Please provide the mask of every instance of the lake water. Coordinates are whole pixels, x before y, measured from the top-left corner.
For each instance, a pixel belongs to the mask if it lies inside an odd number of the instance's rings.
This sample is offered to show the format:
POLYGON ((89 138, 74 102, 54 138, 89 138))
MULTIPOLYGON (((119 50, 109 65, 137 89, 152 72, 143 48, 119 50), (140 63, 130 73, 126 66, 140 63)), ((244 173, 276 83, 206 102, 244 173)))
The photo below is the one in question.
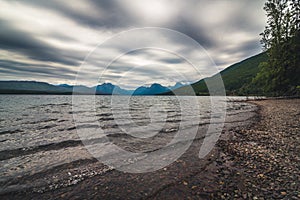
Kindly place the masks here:
MULTIPOLYGON (((12 191, 24 187, 29 187, 30 181, 19 181, 29 177, 33 177, 46 171, 52 171, 60 166, 74 164, 80 161, 93 161, 93 156, 83 144, 90 145, 100 144, 104 146, 110 143, 118 146, 127 151, 136 153, 143 152, 154 152, 164 147, 174 136, 180 130, 187 133, 192 129, 207 126, 211 121, 211 102, 209 97, 186 97, 164 96, 134 96, 129 98, 122 96, 111 98, 111 96, 80 96, 83 105, 88 105, 84 99, 94 99, 95 105, 93 113, 89 110, 72 109, 72 96, 40 95, 0 95, 0 177, 1 192, 12 191), (84 132, 94 135, 85 138, 84 132), (81 118, 76 120, 78 113, 81 118), (97 130, 102 132, 97 135, 97 130)), ((233 117, 242 112, 254 111, 254 106, 244 102, 235 102, 227 101, 226 114, 226 121, 237 120, 233 117)), ((69 184, 75 184, 80 179, 70 179, 68 172, 65 177, 53 174, 46 180, 40 178, 39 185, 52 184, 49 182, 59 182, 64 183, 66 179, 69 184)), ((104 166, 91 172, 86 163, 86 168, 80 168, 82 177, 88 177, 106 172, 113 168, 104 166)))

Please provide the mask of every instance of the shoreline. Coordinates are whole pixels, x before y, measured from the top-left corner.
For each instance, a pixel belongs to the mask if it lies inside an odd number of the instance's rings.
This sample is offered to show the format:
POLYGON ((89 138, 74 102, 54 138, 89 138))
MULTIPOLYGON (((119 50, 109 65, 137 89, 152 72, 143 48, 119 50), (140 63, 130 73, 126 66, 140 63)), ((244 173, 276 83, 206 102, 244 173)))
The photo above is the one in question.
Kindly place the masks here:
MULTIPOLYGON (((286 108, 287 101, 295 102, 294 104, 300 103, 299 99, 289 100, 268 100, 247 101, 246 103, 254 104, 258 107, 250 113, 246 113, 240 112, 238 118, 237 122, 226 123, 223 131, 217 144, 205 159, 200 160, 197 156, 199 151, 199 140, 195 140, 187 152, 173 164, 155 172, 142 174, 132 174, 120 172, 116 170, 108 170, 104 175, 100 174, 86 179, 76 184, 40 193, 27 190, 0 195, 6 199, 81 199, 85 198, 94 199, 174 199, 245 199, 281 198, 285 198, 299 197, 299 193, 291 194, 288 189, 281 190, 276 193, 267 189, 268 194, 258 188, 265 188, 256 183, 258 187, 254 187, 252 182, 261 181, 266 175, 263 169, 258 168, 260 163, 257 159, 257 150, 249 148, 249 144, 253 145, 249 134, 260 130, 266 116, 265 110, 268 106, 266 102, 273 104, 279 101, 285 101, 282 106, 286 108), (246 165, 241 165, 248 162, 249 166, 253 162, 257 164, 256 170, 249 171, 246 165), (249 149, 245 151, 245 145, 249 149), (251 183, 251 187, 246 184, 251 183)), ((98 162, 93 161, 91 167, 100 166, 98 162)), ((66 172, 69 170, 68 169, 56 169, 66 172)), ((299 106, 297 106, 295 112, 299 112, 299 106)), ((299 170, 294 169, 297 175, 299 170)), ((44 173, 38 176, 44 176, 44 173)), ((258 139, 257 135, 254 136, 258 139)))
POLYGON ((221 144, 221 151, 225 154, 221 172, 225 175, 220 177, 221 181, 221 187, 216 193, 217 199, 300 199, 300 190, 298 185, 300 180, 299 148, 300 98, 277 98, 275 99, 267 99, 252 101, 247 101, 258 106, 257 114, 257 121, 250 129, 244 128, 235 131, 229 140, 221 144), (228 160, 229 166, 224 165, 228 160))

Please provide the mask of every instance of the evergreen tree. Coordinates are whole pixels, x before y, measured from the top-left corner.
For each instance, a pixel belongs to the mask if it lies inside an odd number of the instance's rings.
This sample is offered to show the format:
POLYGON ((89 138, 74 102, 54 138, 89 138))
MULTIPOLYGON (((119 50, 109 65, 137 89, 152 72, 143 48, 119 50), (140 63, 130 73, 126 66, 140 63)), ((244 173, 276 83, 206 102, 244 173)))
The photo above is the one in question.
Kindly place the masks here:
POLYGON ((268 61, 260 64, 260 71, 251 83, 255 86, 253 87, 260 88, 255 92, 267 95, 277 96, 288 95, 295 95, 297 88, 300 84, 299 79, 300 70, 299 39, 299 10, 300 4, 299 0, 267 0, 264 7, 268 18, 267 25, 263 33, 261 33, 262 37, 261 42, 265 51, 268 53, 268 61))

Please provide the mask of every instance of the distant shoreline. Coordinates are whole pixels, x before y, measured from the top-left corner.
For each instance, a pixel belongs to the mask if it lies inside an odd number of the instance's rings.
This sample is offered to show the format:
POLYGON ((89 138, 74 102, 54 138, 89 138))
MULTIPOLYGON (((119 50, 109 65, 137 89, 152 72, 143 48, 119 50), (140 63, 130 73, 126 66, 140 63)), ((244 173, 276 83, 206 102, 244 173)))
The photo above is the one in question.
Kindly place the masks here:
MULTIPOLYGON (((87 95, 106 96, 193 96, 191 95, 173 95, 167 94, 169 95, 164 94, 146 95, 138 95, 120 94, 93 94, 75 93, 71 92, 61 93, 55 93, 40 91, 42 92, 35 92, 37 91, 29 92, 1 92, 0 90, 0 95, 87 95)), ((227 95, 224 97, 241 97, 250 98, 248 99, 240 100, 236 100, 234 99, 229 101, 237 101, 235 102, 244 101, 253 101, 268 100, 272 100, 291 99, 299 99, 300 97, 300 96, 291 96, 275 97, 255 96, 233 95, 227 95)), ((195 95, 200 97, 202 96, 205 97, 210 97, 210 95, 195 95)))

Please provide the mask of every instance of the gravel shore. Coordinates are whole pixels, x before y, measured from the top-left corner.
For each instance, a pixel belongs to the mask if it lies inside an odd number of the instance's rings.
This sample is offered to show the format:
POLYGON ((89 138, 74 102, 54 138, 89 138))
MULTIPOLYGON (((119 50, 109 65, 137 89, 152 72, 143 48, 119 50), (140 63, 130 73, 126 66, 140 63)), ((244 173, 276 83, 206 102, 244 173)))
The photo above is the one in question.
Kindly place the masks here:
POLYGON ((232 132, 229 140, 225 141, 220 141, 219 146, 221 149, 222 156, 218 158, 220 161, 220 166, 218 170, 220 187, 213 194, 216 198, 225 199, 300 199, 300 99, 282 100, 272 100, 254 101, 253 103, 259 106, 258 122, 254 126, 245 128, 232 132))
MULTIPOLYGON (((250 103, 257 105, 257 109, 246 113, 241 112, 230 122, 225 123, 225 128, 216 146, 205 159, 199 160, 198 155, 199 149, 202 140, 195 140, 189 149, 182 157, 172 164, 160 170, 151 173, 135 174, 126 173, 107 169, 105 175, 101 174, 87 178, 75 184, 53 190, 41 192, 26 190, 3 195, 1 199, 110 199, 235 199, 300 199, 300 148, 299 141, 300 131, 300 98, 290 100, 271 100, 251 101, 250 103)), ((101 163, 94 161, 83 163, 76 163, 82 171, 84 165, 90 169, 101 168, 101 163)), ((62 169, 56 169, 57 173, 65 174, 70 173, 70 169, 78 166, 66 166, 62 169)), ((45 177, 49 174, 39 174, 37 178, 45 177)))

